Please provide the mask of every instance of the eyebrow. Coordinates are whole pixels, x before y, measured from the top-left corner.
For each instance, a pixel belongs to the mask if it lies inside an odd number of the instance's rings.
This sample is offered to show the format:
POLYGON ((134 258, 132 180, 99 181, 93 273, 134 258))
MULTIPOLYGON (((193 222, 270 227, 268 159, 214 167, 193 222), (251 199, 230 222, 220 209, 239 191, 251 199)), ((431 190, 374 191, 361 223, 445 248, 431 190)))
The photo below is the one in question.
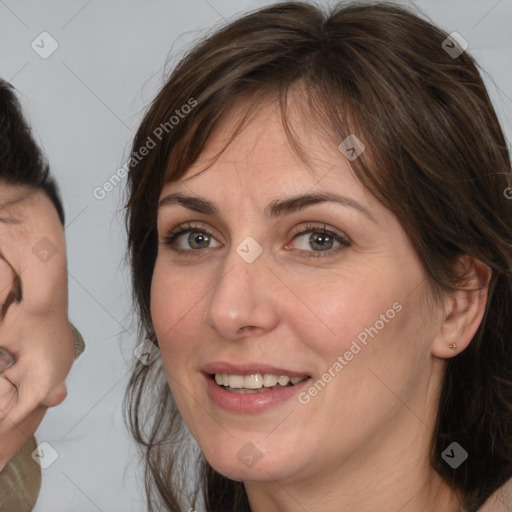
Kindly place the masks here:
POLYGON ((17 219, 11 218, 6 218, 0 217, 0 221, 1 223, 10 225, 15 224, 21 224, 21 221, 17 219))
POLYGON ((21 224, 21 219, 17 218, 11 213, 7 211, 6 212, 8 216, 3 216, 3 210, 5 210, 4 205, 3 205, 1 206, 0 207, 0 221, 1 223, 10 225, 17 224, 21 224))
MULTIPOLYGON (((281 200, 272 201, 265 209, 264 213, 266 217, 271 218, 280 217, 319 203, 332 202, 338 203, 344 206, 352 208, 363 214, 375 223, 378 224, 375 218, 368 209, 353 199, 331 192, 323 191, 294 196, 281 200)), ((221 216, 219 208, 212 202, 199 196, 187 196, 181 193, 173 193, 166 196, 159 201, 159 207, 167 206, 177 204, 196 212, 219 217, 221 216)))

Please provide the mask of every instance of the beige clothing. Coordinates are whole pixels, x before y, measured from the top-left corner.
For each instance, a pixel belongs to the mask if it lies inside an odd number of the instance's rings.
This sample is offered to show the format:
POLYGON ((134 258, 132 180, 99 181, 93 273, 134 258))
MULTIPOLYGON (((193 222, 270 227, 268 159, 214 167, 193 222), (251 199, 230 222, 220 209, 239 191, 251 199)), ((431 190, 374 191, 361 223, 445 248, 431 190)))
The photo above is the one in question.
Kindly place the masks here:
POLYGON ((27 512, 31 511, 35 504, 41 487, 41 468, 31 457, 32 452, 37 448, 36 439, 32 437, 17 455, 9 463, 0 475, 0 510, 3 512, 27 512))

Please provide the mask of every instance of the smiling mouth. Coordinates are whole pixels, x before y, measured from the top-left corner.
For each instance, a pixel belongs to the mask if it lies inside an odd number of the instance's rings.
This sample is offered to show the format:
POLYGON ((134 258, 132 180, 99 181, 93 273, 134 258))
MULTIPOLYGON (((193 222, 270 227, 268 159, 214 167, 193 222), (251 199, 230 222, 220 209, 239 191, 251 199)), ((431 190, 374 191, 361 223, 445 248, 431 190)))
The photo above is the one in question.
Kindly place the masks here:
POLYGON ((286 387, 292 387, 310 378, 308 375, 294 377, 290 377, 286 375, 280 375, 268 373, 258 373, 245 375, 222 373, 217 373, 209 375, 216 383, 220 387, 232 393, 260 393, 275 390, 286 387))

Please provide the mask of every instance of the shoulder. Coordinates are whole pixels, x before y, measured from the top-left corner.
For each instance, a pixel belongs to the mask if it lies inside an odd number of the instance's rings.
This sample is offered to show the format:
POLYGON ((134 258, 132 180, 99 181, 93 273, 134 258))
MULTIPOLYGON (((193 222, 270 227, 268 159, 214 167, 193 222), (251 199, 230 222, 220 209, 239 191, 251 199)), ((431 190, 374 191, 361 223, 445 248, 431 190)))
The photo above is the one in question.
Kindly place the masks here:
POLYGON ((512 509, 512 478, 490 496, 484 504, 477 512, 510 512, 512 509))

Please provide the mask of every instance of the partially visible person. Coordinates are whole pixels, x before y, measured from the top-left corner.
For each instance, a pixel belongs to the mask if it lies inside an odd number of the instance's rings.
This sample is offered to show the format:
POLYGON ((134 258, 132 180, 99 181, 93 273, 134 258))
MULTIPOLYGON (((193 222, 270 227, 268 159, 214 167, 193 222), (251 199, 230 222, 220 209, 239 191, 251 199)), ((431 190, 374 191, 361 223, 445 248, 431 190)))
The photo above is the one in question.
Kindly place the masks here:
POLYGON ((67 259, 64 232, 64 212, 56 185, 49 175, 49 168, 34 140, 12 86, 0 79, 0 509, 18 512, 31 510, 38 495, 40 484, 40 466, 30 457, 36 446, 33 436, 48 409, 60 404, 67 396, 65 381, 74 360, 84 350, 83 340, 68 319, 67 259), (15 477, 24 478, 20 486, 15 477))

